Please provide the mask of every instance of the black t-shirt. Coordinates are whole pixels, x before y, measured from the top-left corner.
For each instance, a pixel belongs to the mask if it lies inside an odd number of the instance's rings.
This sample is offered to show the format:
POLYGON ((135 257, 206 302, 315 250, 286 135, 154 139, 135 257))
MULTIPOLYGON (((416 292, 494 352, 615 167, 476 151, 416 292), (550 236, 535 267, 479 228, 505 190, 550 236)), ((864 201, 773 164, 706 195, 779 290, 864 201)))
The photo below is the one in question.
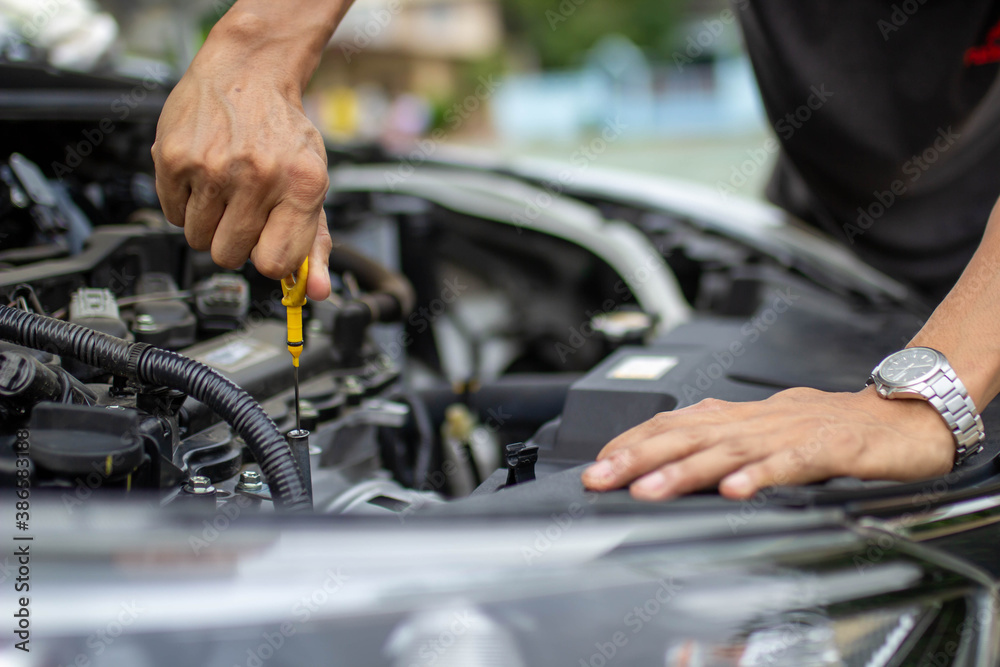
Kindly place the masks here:
POLYGON ((932 299, 940 299, 954 283, 978 246, 992 206, 1000 196, 1000 0, 734 0, 768 115, 783 147, 766 194, 774 203, 850 245, 863 258, 890 275, 915 286, 932 299))

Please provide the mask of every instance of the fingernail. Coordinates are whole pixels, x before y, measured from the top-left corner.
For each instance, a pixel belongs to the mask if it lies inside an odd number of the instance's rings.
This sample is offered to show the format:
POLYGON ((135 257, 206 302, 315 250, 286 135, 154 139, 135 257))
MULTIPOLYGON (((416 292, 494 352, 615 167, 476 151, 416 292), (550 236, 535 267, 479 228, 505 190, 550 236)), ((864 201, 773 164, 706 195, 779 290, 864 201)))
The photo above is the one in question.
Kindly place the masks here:
POLYGON ((745 472, 738 472, 724 479, 722 485, 729 491, 738 495, 744 496, 749 495, 752 490, 752 481, 749 475, 745 472))
POLYGON ((669 482, 666 475, 660 471, 655 471, 637 480, 632 486, 632 490, 644 495, 650 495, 659 494, 666 490, 669 482))
POLYGON ((594 481, 608 481, 611 479, 613 472, 613 467, 610 461, 606 459, 601 461, 600 461, 588 468, 584 473, 585 476, 594 481))

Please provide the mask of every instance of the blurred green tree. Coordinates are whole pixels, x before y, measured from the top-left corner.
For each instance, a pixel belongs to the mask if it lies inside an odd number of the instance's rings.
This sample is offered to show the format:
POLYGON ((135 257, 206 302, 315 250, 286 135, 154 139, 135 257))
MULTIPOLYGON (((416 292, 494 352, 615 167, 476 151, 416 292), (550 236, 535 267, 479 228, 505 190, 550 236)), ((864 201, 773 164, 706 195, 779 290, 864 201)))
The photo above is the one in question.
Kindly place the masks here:
POLYGON ((671 51, 671 36, 687 0, 501 0, 509 38, 514 46, 528 47, 537 53, 542 68, 561 68, 579 65, 587 51, 604 35, 618 33, 630 39, 652 59, 669 59, 671 51))

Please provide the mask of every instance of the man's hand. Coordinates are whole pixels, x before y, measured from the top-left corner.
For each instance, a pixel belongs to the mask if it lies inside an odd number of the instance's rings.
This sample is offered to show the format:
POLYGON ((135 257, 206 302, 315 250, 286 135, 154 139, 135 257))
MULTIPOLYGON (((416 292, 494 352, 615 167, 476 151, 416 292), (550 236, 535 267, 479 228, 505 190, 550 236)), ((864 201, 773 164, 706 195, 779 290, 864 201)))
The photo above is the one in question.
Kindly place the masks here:
POLYGON ((660 500, 718 485, 721 495, 741 500, 768 486, 807 483, 838 476, 852 476, 864 479, 914 480, 944 474, 952 468, 955 449, 954 438, 939 414, 925 401, 913 399, 886 400, 878 397, 872 387, 857 393, 830 393, 800 388, 783 391, 762 402, 730 403, 709 399, 684 409, 663 413, 615 438, 600 452, 597 463, 584 471, 583 483, 593 490, 608 490, 628 485, 634 498, 645 500, 660 500))
POLYGON ((221 19, 164 106, 152 149, 158 195, 168 221, 184 228, 187 240, 194 249, 210 251, 215 263, 235 270, 249 258, 262 274, 277 280, 296 270, 308 255, 310 268, 307 290, 310 299, 326 299, 330 290, 328 267, 331 242, 322 206, 329 185, 323 138, 302 112, 301 94, 334 27, 349 3, 330 1, 325 25, 320 2, 269 3, 258 0, 241 0, 221 19), (307 17, 312 23, 299 26, 295 16, 307 17))
MULTIPOLYGON (((722 496, 741 500, 770 485, 802 484, 839 476, 907 481, 945 474, 954 464, 955 440, 936 409, 920 399, 881 399, 872 386, 856 393, 829 393, 808 389, 789 389, 760 402, 732 403, 710 400, 673 412, 663 413, 617 437, 601 451, 597 463, 585 471, 582 482, 593 490, 609 490, 628 485, 635 498, 658 500, 718 485, 722 496)), ((981 411, 1000 393, 1000 269, 1000 203, 994 207, 983 241, 958 282, 909 344, 937 349, 943 353, 981 411)))

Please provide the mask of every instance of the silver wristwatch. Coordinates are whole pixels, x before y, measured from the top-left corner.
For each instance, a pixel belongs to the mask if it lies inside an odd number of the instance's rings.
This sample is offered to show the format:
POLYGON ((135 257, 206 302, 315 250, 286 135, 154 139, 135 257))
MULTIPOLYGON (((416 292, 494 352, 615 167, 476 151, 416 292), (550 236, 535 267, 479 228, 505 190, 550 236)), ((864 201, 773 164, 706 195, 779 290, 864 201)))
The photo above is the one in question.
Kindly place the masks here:
POLYGON ((865 386, 874 384, 879 395, 885 399, 908 398, 920 398, 926 400, 938 411, 953 434, 956 442, 955 465, 959 465, 970 456, 980 451, 985 437, 982 419, 966 388, 942 353, 928 347, 911 347, 891 354, 875 367, 865 386))

